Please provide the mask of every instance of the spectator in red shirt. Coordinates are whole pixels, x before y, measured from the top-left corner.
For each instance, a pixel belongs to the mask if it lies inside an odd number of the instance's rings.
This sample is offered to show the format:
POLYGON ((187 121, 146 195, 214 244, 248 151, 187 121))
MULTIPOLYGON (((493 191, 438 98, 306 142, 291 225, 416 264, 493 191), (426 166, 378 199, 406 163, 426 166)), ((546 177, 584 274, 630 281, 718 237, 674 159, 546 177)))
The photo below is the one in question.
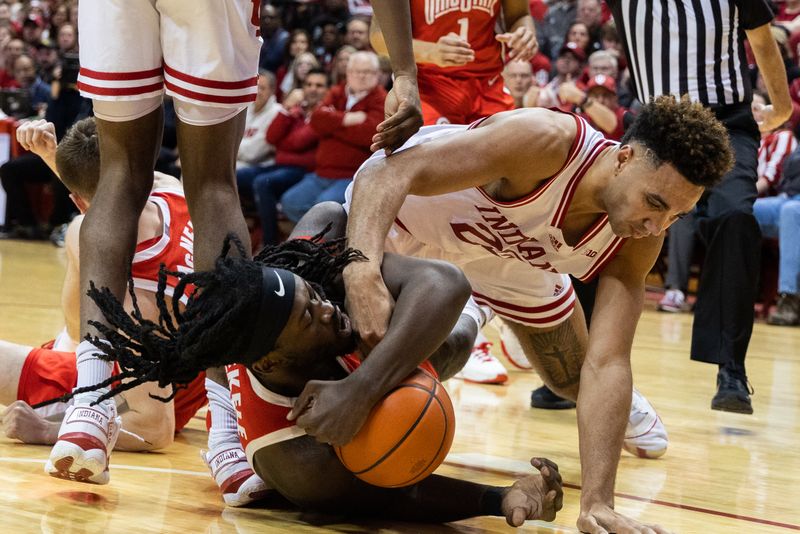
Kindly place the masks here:
MULTIPOLYGON (((792 132, 785 125, 777 129, 770 131, 762 131, 760 145, 758 153, 758 165, 757 169, 758 179, 756 184, 759 197, 772 196, 777 194, 782 175, 783 164, 786 159, 797 147, 797 141, 792 132)), ((769 103, 767 97, 759 92, 754 92, 752 102, 753 115, 757 122, 761 123, 763 109, 769 103)))
POLYGON ((562 47, 555 63, 556 75, 540 92, 537 105, 540 107, 556 107, 564 111, 571 111, 573 108, 573 102, 565 100, 562 96, 560 88, 562 84, 567 84, 573 87, 577 87, 574 81, 579 79, 586 59, 585 51, 577 44, 573 42, 568 42, 562 47))
POLYGON ((325 97, 329 88, 329 79, 325 72, 320 69, 314 69, 307 74, 302 89, 290 92, 266 132, 266 141, 276 149, 275 164, 255 176, 252 181, 252 188, 262 227, 262 241, 264 245, 277 243, 277 202, 281 195, 294 185, 306 174, 314 171, 316 164, 316 154, 319 137, 310 124, 311 115, 325 97))
POLYGON ((379 61, 374 52, 354 52, 349 59, 346 76, 346 84, 333 87, 319 108, 312 113, 311 124, 320 137, 316 171, 305 175, 301 181, 285 193, 281 199, 284 214, 293 222, 297 222, 313 205, 325 201, 343 202, 345 191, 358 167, 370 156, 371 140, 377 126, 383 120, 386 92, 379 84, 379 61))
POLYGON ((601 74, 597 74, 590 79, 584 92, 574 84, 562 84, 559 95, 562 99, 574 104, 580 116, 587 120, 593 127, 601 131, 608 139, 620 140, 624 132, 623 118, 626 110, 618 104, 617 99, 616 84, 613 77, 601 74))

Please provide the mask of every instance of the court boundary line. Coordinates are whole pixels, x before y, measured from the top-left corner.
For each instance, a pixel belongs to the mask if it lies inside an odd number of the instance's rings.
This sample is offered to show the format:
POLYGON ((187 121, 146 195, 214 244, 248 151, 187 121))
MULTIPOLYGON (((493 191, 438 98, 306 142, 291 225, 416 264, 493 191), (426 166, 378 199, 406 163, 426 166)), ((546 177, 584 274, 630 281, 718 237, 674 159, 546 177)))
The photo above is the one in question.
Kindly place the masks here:
MULTIPOLYGON (((713 515, 747 522, 766 525, 791 530, 800 531, 800 525, 741 515, 728 512, 656 499, 617 492, 613 492, 615 497, 641 502, 650 503, 666 507, 681 509, 709 515, 713 515)), ((509 476, 521 476, 529 473, 495 467, 487 467, 470 464, 464 454, 455 454, 462 460, 446 458, 443 463, 449 466, 462 468, 474 471, 509 476)), ((563 487, 572 489, 581 490, 581 485, 567 482, 562 482, 563 487)))
MULTIPOLYGON (((109 464, 109 469, 114 469, 138 471, 163 473, 185 475, 189 476, 210 477, 210 473, 199 471, 193 471, 169 468, 164 468, 141 466, 122 464, 109 464)), ((15 463, 15 462, 33 464, 45 464, 46 460, 30 458, 0 457, 0 462, 15 463)))

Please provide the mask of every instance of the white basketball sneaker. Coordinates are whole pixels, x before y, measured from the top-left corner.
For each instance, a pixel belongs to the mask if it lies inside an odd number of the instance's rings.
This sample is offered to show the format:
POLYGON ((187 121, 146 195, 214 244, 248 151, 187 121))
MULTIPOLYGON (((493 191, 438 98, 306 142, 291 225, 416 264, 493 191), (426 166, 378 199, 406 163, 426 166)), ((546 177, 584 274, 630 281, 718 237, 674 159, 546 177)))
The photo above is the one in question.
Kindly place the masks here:
POLYGON ((68 407, 60 428, 58 440, 51 450, 50 456, 45 466, 45 472, 54 477, 88 483, 107 484, 110 477, 108 468, 110 453, 116 443, 121 424, 121 418, 117 415, 116 406, 113 401, 105 401, 93 406, 86 404, 79 404, 68 407))
POLYGON ((523 350, 518 339, 506 322, 502 320, 498 320, 498 326, 501 342, 501 350, 503 354, 510 362, 515 367, 524 370, 531 370, 533 368, 523 350))
POLYGON ((491 343, 487 341, 478 344, 474 347, 466 364, 454 377, 469 382, 485 384, 500 384, 505 383, 508 379, 508 375, 507 371, 500 361, 490 354, 491 343))
POLYGON ((226 505, 236 507, 243 506, 265 497, 270 488, 251 468, 247 461, 245 452, 241 444, 233 443, 222 443, 218 449, 207 451, 200 451, 201 457, 209 468, 215 481, 220 488, 226 505))
POLYGON ((634 388, 633 391, 631 408, 623 446, 626 451, 635 456, 652 459, 660 457, 666 452, 668 445, 668 436, 665 428, 660 418, 648 400, 634 388))

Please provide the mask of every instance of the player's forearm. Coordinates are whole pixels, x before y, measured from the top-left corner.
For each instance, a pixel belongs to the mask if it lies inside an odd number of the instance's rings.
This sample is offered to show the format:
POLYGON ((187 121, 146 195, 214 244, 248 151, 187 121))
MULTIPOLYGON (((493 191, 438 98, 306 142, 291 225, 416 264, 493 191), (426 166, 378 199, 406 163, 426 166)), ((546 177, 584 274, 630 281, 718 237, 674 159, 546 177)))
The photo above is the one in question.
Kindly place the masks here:
MULTIPOLYGON (((436 43, 416 39, 412 39, 412 52, 416 63, 434 63, 434 55, 436 47, 436 43)), ((387 56, 389 54, 386 42, 381 31, 379 30, 371 32, 370 37, 370 41, 373 48, 379 55, 387 56)))
MULTIPOLYGON (((463 274, 456 268, 441 262, 414 269, 414 274, 401 287, 386 335, 375 347, 359 368, 350 377, 358 378, 369 401, 375 402, 411 373, 417 366, 430 357, 448 338, 470 294, 470 286, 463 274), (422 330, 419 325, 427 325, 422 330)), ((384 277, 388 279, 391 275, 384 270, 384 277)))
POLYGON ((361 251, 369 261, 351 263, 345 269, 345 282, 349 273, 366 271, 379 275, 384 249, 384 241, 394 220, 408 193, 410 181, 394 175, 385 179, 380 175, 385 172, 386 160, 381 160, 361 170, 354 183, 352 199, 347 228, 348 243, 351 247, 361 251))
POLYGON ((791 116, 792 107, 784 62, 777 44, 772 36, 769 25, 765 25, 747 32, 748 37, 759 71, 763 78, 776 115, 787 120, 791 116))
POLYGON ((623 358, 601 365, 593 365, 588 355, 581 372, 581 380, 578 401, 578 418, 582 480, 581 509, 588 509, 591 505, 599 503, 613 507, 615 478, 631 402, 632 384, 630 365, 623 358))
POLYGON ((395 75, 405 75, 416 78, 417 70, 412 45, 412 38, 410 4, 407 0, 373 0, 372 5, 375 18, 379 20, 383 39, 387 49, 395 75))
POLYGON ((514 21, 510 22, 509 31, 512 32, 516 30, 521 27, 526 27, 535 33, 535 25, 532 16, 528 14, 520 16, 514 21))

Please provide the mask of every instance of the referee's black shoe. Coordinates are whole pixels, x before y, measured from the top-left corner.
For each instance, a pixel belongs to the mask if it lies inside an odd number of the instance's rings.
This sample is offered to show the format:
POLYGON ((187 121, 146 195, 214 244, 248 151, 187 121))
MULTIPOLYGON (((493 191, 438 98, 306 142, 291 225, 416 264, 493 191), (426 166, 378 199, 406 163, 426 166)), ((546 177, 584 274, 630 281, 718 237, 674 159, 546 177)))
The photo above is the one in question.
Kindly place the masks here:
POLYGON ((725 367, 720 367, 717 378, 717 392, 711 403, 711 409, 744 414, 752 414, 753 412, 750 396, 754 392, 748 381, 744 373, 725 367))
POLYGON ((557 395, 545 385, 544 385, 539 388, 532 391, 531 398, 531 406, 535 408, 555 410, 571 409, 576 407, 576 403, 568 399, 563 398, 557 395))

